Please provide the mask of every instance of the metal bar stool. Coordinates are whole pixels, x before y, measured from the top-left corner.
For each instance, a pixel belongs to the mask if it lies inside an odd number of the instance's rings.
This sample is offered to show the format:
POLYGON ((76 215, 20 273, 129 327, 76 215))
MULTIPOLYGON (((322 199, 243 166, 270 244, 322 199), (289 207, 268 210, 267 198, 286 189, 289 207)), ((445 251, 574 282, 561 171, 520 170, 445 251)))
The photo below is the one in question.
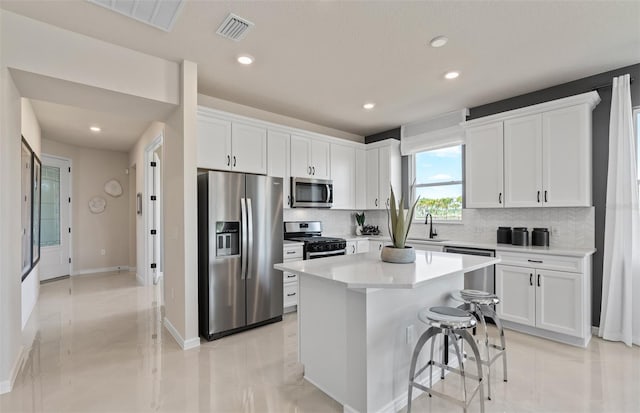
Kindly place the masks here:
POLYGON ((428 393, 430 397, 435 395, 462 406, 466 413, 469 406, 475 395, 479 392, 481 412, 484 413, 484 395, 482 381, 482 374, 483 370, 479 351, 475 341, 468 330, 475 327, 477 323, 473 316, 469 312, 453 307, 433 307, 419 311, 418 317, 421 321, 430 326, 420 337, 414 349, 410 369, 408 391, 407 413, 411 412, 412 392, 414 387, 428 393), (461 400, 433 389, 433 365, 461 375, 463 382, 463 399, 461 400), (459 368, 454 368, 434 360, 434 349, 436 338, 439 334, 449 338, 454 347, 459 364, 459 368), (464 362, 457 337, 467 342, 474 354, 478 372, 477 376, 465 373, 464 362), (421 350, 431 338, 430 361, 416 372, 416 366, 421 350), (428 368, 429 366, 429 387, 416 382, 416 378, 428 368), (478 384, 473 390, 469 398, 465 376, 478 380, 478 384))
MULTIPOLYGON (((488 292, 477 290, 461 290, 451 296, 456 300, 463 302, 458 308, 468 311, 478 319, 483 327, 485 335, 484 340, 486 354, 486 358, 481 360, 481 363, 487 367, 487 375, 488 399, 491 400, 491 365, 500 357, 502 357, 503 365, 503 381, 507 383, 507 368, 506 347, 504 331, 501 321, 491 306, 501 303, 497 295, 488 292), (498 330, 501 342, 500 346, 489 342, 489 336, 486 322, 486 318, 493 320, 498 330), (491 358, 490 349, 498 350, 495 355, 491 358)), ((468 359, 473 360, 472 355, 468 359)))

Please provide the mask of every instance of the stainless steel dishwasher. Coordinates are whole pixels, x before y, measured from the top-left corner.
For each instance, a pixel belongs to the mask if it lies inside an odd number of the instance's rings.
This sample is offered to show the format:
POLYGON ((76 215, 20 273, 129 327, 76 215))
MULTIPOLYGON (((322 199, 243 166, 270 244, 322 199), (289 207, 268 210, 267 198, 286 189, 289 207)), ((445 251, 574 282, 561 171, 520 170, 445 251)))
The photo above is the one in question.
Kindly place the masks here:
MULTIPOLYGON (((464 288, 485 291, 495 293, 495 265, 491 265, 491 266, 465 273, 464 282, 464 288)), ((445 246, 443 252, 490 257, 495 257, 495 251, 493 250, 482 249, 462 247, 445 246)))

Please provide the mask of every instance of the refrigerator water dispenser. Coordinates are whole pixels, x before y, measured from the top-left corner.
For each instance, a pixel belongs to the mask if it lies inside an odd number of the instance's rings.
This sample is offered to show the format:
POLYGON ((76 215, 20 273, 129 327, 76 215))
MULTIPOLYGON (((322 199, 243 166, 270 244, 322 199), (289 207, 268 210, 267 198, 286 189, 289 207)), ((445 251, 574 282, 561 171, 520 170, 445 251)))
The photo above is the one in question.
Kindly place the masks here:
POLYGON ((240 252, 240 235, 239 233, 240 223, 236 221, 234 222, 218 221, 216 224, 216 257, 237 256, 240 252))

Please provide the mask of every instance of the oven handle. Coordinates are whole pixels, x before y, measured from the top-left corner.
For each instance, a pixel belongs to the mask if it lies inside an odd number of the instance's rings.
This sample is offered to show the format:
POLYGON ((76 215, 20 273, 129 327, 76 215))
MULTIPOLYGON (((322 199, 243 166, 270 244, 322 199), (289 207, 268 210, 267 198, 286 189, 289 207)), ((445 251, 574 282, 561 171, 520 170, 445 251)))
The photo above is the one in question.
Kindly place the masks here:
POLYGON ((307 253, 307 257, 309 258, 313 257, 317 257, 333 255, 346 255, 346 248, 344 249, 321 252, 311 252, 307 253))

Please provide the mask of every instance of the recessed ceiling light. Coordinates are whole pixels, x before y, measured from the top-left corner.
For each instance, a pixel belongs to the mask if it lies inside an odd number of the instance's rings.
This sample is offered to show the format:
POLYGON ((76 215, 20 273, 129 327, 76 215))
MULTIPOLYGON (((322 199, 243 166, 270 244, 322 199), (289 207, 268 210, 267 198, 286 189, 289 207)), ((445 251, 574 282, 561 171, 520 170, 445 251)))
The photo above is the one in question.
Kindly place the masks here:
POLYGON ((97 126, 91 126, 90 129, 92 132, 100 132, 101 130, 101 128, 97 126))
POLYGON ((445 79, 451 80, 454 79, 458 78, 460 74, 458 71, 451 71, 449 72, 448 72, 444 75, 445 79))
POLYGON ((438 48, 443 46, 448 42, 448 38, 444 36, 439 36, 435 37, 430 41, 430 45, 435 48, 438 48))
POLYGON ((237 59, 238 62, 243 65, 249 65, 253 63, 254 62, 254 58, 252 56, 248 55, 240 55, 237 59))
POLYGON ((368 103, 363 104, 363 108, 366 110, 371 110, 375 107, 375 103, 370 102, 368 103))

